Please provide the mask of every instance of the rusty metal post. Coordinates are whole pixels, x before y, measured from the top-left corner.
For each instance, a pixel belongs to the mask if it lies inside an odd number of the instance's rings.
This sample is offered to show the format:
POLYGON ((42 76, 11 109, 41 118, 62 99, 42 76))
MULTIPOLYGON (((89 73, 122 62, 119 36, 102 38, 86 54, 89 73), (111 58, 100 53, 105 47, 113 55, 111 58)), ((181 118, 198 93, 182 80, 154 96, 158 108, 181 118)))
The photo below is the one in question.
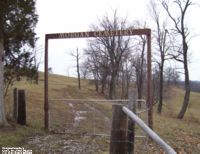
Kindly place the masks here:
POLYGON ((152 81, 151 66, 151 30, 148 35, 147 33, 147 68, 148 66, 147 71, 147 80, 148 78, 147 83, 147 106, 149 110, 148 111, 148 124, 151 129, 153 128, 153 109, 152 102, 153 104, 152 99, 152 81))
POLYGON ((44 86, 44 124, 45 130, 48 130, 49 128, 49 111, 48 96, 48 39, 46 35, 45 38, 45 70, 44 77, 45 81, 44 86))

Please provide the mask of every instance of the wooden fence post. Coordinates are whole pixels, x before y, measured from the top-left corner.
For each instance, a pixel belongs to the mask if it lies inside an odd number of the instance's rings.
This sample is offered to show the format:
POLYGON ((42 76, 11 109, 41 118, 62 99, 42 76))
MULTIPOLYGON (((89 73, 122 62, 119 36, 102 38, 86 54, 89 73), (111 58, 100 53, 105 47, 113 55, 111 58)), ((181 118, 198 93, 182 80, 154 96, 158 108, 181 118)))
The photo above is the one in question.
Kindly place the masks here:
POLYGON ((25 90, 18 90, 18 118, 17 122, 22 125, 26 125, 26 103, 25 94, 25 90))
POLYGON ((122 107, 121 105, 113 105, 112 108, 112 126, 111 130, 110 145, 110 154, 127 154, 127 132, 128 120, 127 115, 123 112, 122 107))
MULTIPOLYGON (((128 122, 128 142, 127 144, 128 148, 127 146, 128 150, 128 154, 134 154, 134 150, 135 138, 135 122, 131 119, 129 119, 128 122)), ((129 94, 129 101, 128 108, 135 113, 136 111, 136 105, 137 93, 136 89, 130 89, 129 94)))
POLYGON ((15 122, 17 122, 18 112, 18 90, 19 89, 15 88, 13 90, 13 118, 15 122))

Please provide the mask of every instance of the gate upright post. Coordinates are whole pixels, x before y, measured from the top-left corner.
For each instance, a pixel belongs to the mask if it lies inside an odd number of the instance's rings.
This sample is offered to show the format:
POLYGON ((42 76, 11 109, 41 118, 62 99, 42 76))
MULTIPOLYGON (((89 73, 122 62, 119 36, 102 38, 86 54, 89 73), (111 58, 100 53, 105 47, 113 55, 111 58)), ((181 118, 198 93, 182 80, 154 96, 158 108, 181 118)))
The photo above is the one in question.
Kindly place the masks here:
POLYGON ((110 139, 110 154, 126 154, 128 153, 127 148, 127 131, 128 119, 127 115, 123 112, 122 107, 121 105, 113 105, 112 108, 112 115, 113 113, 112 120, 111 136, 110 139))
MULTIPOLYGON (((135 122, 133 120, 129 119, 128 120, 128 144, 127 142, 128 149, 128 153, 130 154, 134 154, 134 150, 135 146, 134 148, 135 140, 135 122)), ((136 111, 136 105, 137 93, 136 89, 130 89, 129 93, 128 97, 129 95, 129 101, 128 108, 135 113, 136 111)))
POLYGON ((45 71, 44 76, 45 80, 44 87, 44 126, 45 130, 47 130, 48 132, 49 128, 49 111, 48 96, 48 38, 46 34, 45 39, 45 71))
POLYGON ((151 66, 151 31, 150 29, 149 34, 147 34, 147 68, 148 66, 147 71, 147 80, 148 78, 147 87, 147 105, 149 110, 148 111, 148 125, 152 130, 153 128, 153 104, 152 100, 153 102, 152 97, 152 76, 151 71, 152 73, 151 66))

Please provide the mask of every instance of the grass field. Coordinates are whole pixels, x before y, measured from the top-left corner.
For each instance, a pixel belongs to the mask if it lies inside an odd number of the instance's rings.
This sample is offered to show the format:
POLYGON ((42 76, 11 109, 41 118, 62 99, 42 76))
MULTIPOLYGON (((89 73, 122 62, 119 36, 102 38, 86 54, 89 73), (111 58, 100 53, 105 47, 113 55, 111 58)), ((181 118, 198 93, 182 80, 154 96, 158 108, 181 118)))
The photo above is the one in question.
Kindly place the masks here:
MULTIPOLYGON (((192 153, 196 154, 200 153, 200 111, 199 113, 200 105, 200 93, 191 93, 190 103, 186 114, 184 120, 178 120, 176 117, 180 109, 183 98, 184 92, 183 90, 175 87, 171 87, 166 93, 166 97, 164 101, 163 112, 161 116, 154 112, 154 130, 178 152, 181 153, 192 153)), ((31 84, 24 80, 16 83, 11 87, 6 100, 6 104, 7 118, 11 120, 12 106, 12 89, 15 87, 26 90, 27 106, 27 126, 21 126, 17 125, 12 122, 10 127, 0 129, 0 147, 5 146, 22 146, 34 149, 36 147, 27 145, 26 140, 34 136, 43 136, 48 138, 50 135, 43 131, 43 119, 44 113, 43 109, 44 103, 44 80, 42 72, 40 75, 39 85, 31 84)), ((49 75, 49 98, 52 99, 76 98, 85 99, 91 98, 96 99, 105 99, 105 96, 98 93, 94 90, 94 87, 91 83, 91 81, 85 80, 81 81, 82 85, 81 90, 78 90, 77 85, 77 81, 75 78, 71 78, 57 75, 49 75)), ((54 107, 54 120, 58 122, 65 120, 67 115, 69 120, 73 118, 60 111, 66 110, 66 111, 70 109, 63 103, 59 101, 57 102, 52 102, 55 104, 50 104, 53 109, 54 107)), ((103 114, 107 117, 111 117, 111 105, 100 105, 96 104, 95 108, 102 111, 102 112, 98 114, 103 114)), ((74 108, 84 108, 80 105, 74 108)), ((89 128, 89 123, 87 124, 85 129, 89 128)), ((156 147, 153 143, 149 143, 152 144, 152 148, 156 147)), ((103 142, 101 141, 97 141, 96 139, 95 143, 103 142)), ((88 115, 89 119, 93 115, 88 115)), ((99 129, 103 124, 99 124, 99 129)), ((101 148, 106 148, 104 147, 98 147, 101 148)))

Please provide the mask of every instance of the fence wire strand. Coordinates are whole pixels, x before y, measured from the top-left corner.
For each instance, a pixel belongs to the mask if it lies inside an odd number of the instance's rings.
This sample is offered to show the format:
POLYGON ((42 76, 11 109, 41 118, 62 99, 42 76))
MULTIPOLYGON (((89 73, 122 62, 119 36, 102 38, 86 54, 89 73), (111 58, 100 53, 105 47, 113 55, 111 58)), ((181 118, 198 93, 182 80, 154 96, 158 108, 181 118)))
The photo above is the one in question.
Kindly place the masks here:
MULTIPOLYGON (((68 133, 86 135, 98 136, 105 137, 108 139, 110 138, 111 120, 112 114, 112 105, 117 104, 123 106, 128 106, 129 100, 105 100, 85 99, 49 99, 50 109, 50 117, 51 121, 50 126, 50 130, 57 133, 68 133), (59 103, 65 104, 65 107, 59 103)), ((135 132, 135 149, 136 154, 139 149, 140 153, 142 149, 143 153, 148 152, 148 138, 144 132, 136 126, 135 132)), ((146 122, 147 122, 148 116, 147 112, 148 110, 145 100, 136 100, 136 114, 146 122), (142 104, 140 109, 138 109, 138 101, 142 104)), ((123 130, 128 132, 133 134, 132 130, 127 129, 123 130)), ((117 142, 123 142, 121 141, 114 141, 117 142)), ((133 145, 134 143, 130 142, 133 145)))

